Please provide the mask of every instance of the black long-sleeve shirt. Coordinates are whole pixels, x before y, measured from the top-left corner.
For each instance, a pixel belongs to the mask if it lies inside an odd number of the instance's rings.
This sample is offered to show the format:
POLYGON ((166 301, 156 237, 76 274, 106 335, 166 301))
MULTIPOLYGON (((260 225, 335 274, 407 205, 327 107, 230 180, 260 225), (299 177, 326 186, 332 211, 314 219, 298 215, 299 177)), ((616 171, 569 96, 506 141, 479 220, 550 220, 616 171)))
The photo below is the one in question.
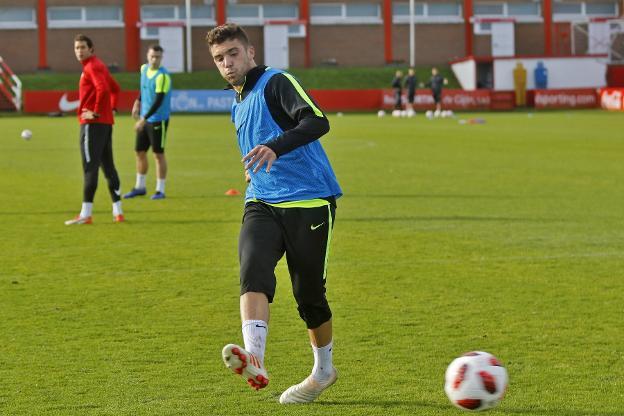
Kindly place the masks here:
POLYGON ((415 75, 408 75, 405 80, 404 85, 406 89, 407 87, 408 92, 412 94, 414 93, 416 89, 417 79, 415 75))
MULTIPOLYGON (((276 74, 268 82, 264 91, 264 96, 269 110, 274 120, 283 131, 281 135, 264 144, 275 152, 278 157, 295 149, 318 139, 329 131, 329 123, 325 115, 311 97, 304 90, 298 90, 291 80, 283 74, 276 74)), ((266 66, 258 66, 251 69, 247 74, 245 83, 241 92, 236 94, 236 102, 241 102, 248 95, 267 68, 266 66)))
POLYGON ((397 91, 402 91, 403 81, 402 77, 398 76, 396 76, 393 80, 391 85, 393 89, 394 89, 397 91))
POLYGON ((439 74, 437 74, 432 76, 428 84, 433 92, 436 93, 440 93, 442 90, 444 82, 444 78, 439 74))

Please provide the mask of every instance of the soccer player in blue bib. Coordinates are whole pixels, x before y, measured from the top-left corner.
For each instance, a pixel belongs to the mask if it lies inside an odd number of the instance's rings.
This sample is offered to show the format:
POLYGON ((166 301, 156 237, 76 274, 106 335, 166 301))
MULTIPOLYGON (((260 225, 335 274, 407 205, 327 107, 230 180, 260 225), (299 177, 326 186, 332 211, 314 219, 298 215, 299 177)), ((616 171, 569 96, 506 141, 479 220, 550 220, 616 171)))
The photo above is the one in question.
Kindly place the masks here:
POLYGON ((168 71, 161 65, 164 49, 158 45, 151 45, 147 53, 147 64, 142 65, 141 70, 140 94, 133 107, 132 114, 137 121, 135 125, 136 137, 135 147, 136 155, 136 183, 133 189, 123 196, 127 199, 146 194, 146 176, 148 168, 147 152, 151 145, 155 157, 157 178, 156 191, 150 199, 156 200, 165 198, 165 183, 167 172, 167 163, 164 152, 166 144, 170 113, 170 102, 172 83, 168 71))
POLYGON ((222 349, 225 365, 256 389, 264 388, 270 382, 264 361, 269 316, 269 305, 273 300, 276 285, 275 268, 282 255, 286 255, 294 295, 300 316, 306 324, 314 356, 314 364, 311 374, 300 383, 292 386, 282 393, 279 403, 304 403, 313 401, 338 378, 332 359, 332 315, 325 295, 326 271, 337 199, 342 193, 328 159, 318 139, 330 130, 327 118, 292 75, 269 67, 256 65, 254 58, 255 51, 243 29, 234 24, 225 24, 210 31, 206 38, 213 59, 222 76, 237 93, 232 109, 232 116, 248 184, 239 243, 240 281, 240 305, 244 348, 230 343, 222 349))

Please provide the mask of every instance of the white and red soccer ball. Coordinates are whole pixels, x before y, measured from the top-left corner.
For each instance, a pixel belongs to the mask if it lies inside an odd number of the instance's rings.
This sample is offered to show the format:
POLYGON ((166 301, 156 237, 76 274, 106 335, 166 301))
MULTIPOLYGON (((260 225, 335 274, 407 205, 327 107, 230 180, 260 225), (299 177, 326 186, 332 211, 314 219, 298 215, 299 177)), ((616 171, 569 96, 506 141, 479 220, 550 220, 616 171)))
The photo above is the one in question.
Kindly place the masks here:
POLYGON ((455 359, 448 367, 445 376, 445 392, 452 403, 462 410, 479 411, 493 408, 500 402, 504 395, 508 384, 508 377, 506 369, 496 357, 489 353, 480 351, 473 351, 455 359))

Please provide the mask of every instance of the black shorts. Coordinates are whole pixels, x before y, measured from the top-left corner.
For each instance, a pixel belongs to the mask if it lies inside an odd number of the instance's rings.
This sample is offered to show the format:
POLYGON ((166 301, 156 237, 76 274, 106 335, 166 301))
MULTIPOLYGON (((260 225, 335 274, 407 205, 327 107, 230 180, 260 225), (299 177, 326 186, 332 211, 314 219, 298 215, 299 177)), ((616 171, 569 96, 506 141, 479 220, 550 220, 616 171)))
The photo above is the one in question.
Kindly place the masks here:
POLYGON ((437 104, 441 102, 441 98, 442 92, 440 91, 432 91, 433 99, 434 99, 434 103, 437 104))
POLYGON ((408 91, 407 100, 408 98, 408 103, 412 104, 414 103, 415 95, 415 91, 408 91))
POLYGON ((135 151, 147 151, 151 145, 153 153, 164 153, 166 143, 169 120, 151 123, 146 121, 144 128, 136 134, 135 151))
POLYGON ((239 241, 240 281, 241 295, 248 292, 265 293, 270 303, 273 299, 276 287, 275 266, 285 253, 294 294, 298 305, 326 303, 325 294, 326 268, 336 208, 334 204, 312 208, 279 208, 260 202, 248 202, 245 207, 239 241))

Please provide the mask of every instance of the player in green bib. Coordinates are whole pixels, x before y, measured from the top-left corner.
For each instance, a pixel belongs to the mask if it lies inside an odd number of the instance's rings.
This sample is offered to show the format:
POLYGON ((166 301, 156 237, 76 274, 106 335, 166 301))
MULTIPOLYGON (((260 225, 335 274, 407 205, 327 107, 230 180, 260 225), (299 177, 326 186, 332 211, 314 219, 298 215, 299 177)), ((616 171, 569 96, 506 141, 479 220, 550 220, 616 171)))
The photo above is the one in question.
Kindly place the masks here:
MULTIPOLYGON (((281 394, 279 400, 283 404, 310 403, 336 382, 338 374, 333 364, 333 334, 332 313, 326 295, 327 268, 337 200, 343 194, 320 140, 329 130, 329 122, 326 116, 293 75, 255 63, 255 50, 244 30, 235 24, 229 23, 217 27, 208 32, 206 40, 217 69, 236 94, 232 109, 232 119, 248 183, 239 241, 240 283, 240 309, 244 347, 236 344, 226 344, 221 352, 226 367, 243 378, 256 391, 269 385, 269 376, 264 361, 268 330, 270 304, 274 301, 276 285, 275 269, 280 258, 286 257, 294 296, 300 317, 305 323, 314 359, 310 375, 301 382, 290 387, 281 394)), ((299 354, 287 354, 284 360, 296 360, 299 354)), ((288 364, 291 371, 298 367, 293 364, 288 364)))
POLYGON ((127 199, 146 194, 146 175, 148 170, 147 151, 151 147, 155 157, 157 181, 156 190, 151 199, 156 200, 165 198, 165 183, 167 172, 167 164, 164 152, 167 140, 167 135, 170 113, 170 104, 172 83, 169 73, 161 64, 163 56, 163 48, 158 45, 151 45, 147 53, 147 63, 141 66, 141 85, 140 94, 133 106, 132 115, 137 121, 135 125, 136 137, 135 147, 136 155, 136 183, 133 189, 123 196, 127 199))

